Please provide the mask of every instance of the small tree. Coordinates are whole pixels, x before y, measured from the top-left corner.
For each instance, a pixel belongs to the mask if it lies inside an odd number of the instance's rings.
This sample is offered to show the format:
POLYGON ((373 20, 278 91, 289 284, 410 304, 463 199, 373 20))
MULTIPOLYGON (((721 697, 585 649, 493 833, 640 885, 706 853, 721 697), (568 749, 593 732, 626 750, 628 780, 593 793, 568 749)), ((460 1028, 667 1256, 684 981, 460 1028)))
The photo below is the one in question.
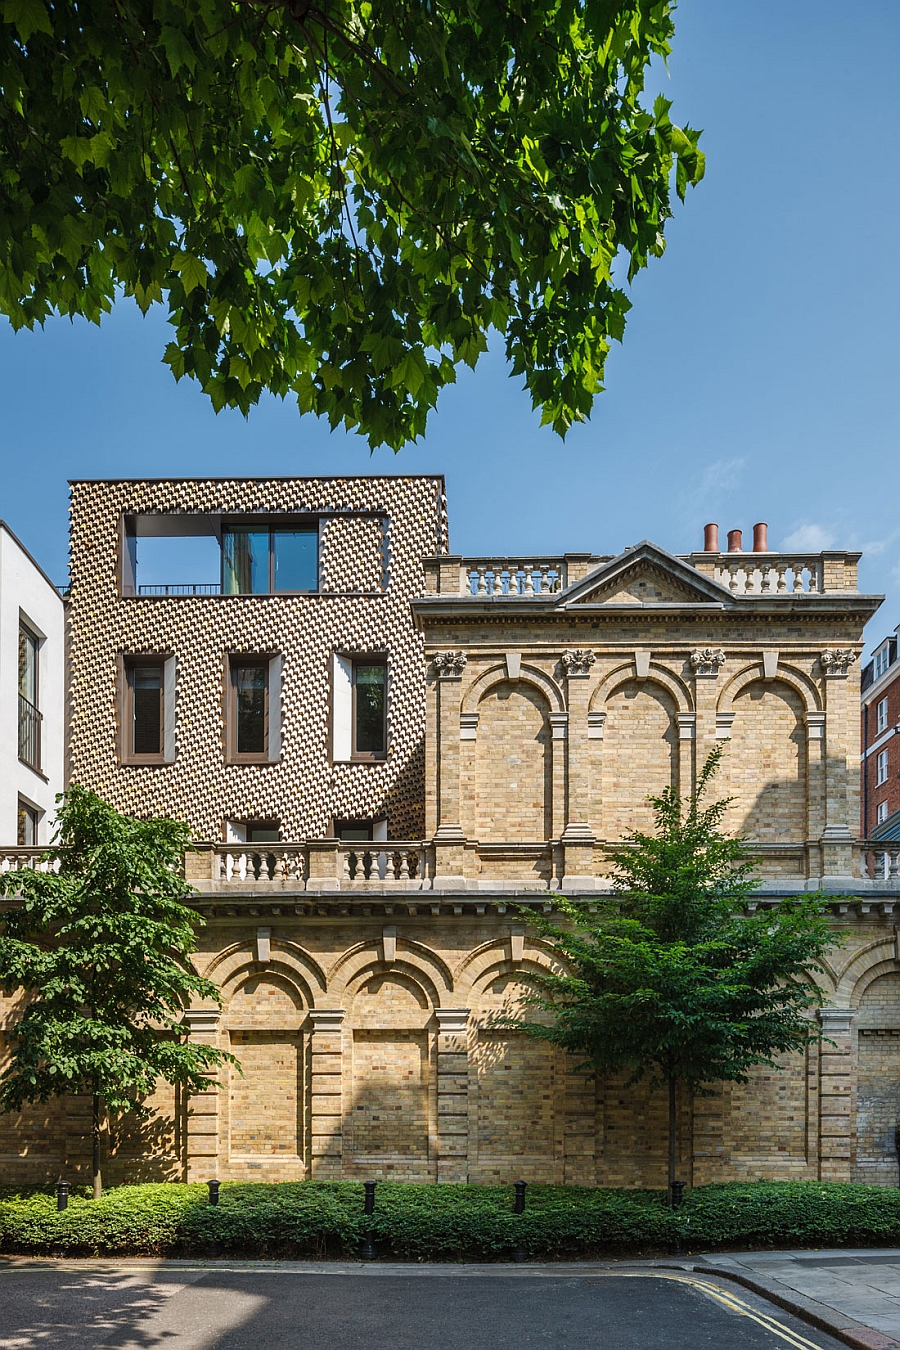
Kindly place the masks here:
POLYGON ((12 1027, 12 1060, 0 1079, 0 1105, 7 1111, 67 1093, 89 1092, 92 1100, 92 1165, 94 1198, 101 1195, 100 1145, 102 1116, 130 1112, 144 1119, 150 1114, 143 1101, 161 1078, 195 1093, 214 1086, 213 1070, 234 1057, 212 1046, 186 1042, 181 1015, 191 997, 220 1001, 216 986, 192 971, 189 960, 199 916, 183 903, 193 891, 182 877, 183 852, 191 846, 188 826, 162 818, 142 821, 121 815, 92 792, 74 786, 59 798, 57 845, 46 854, 58 871, 25 870, 0 876, 0 894, 16 897, 17 903, 4 913, 0 935, 0 983, 6 992, 25 992, 24 1007, 12 1027))
POLYGON ((614 896, 597 904, 556 898, 566 926, 529 913, 527 917, 559 954, 571 973, 541 975, 537 992, 522 1001, 552 1016, 548 1024, 516 1023, 529 1034, 588 1057, 584 1066, 601 1075, 627 1071, 631 1085, 648 1075, 668 1087, 668 1175, 670 1194, 676 1166, 676 1102, 679 1083, 697 1093, 714 1081, 745 1082, 752 1065, 776 1066, 774 1056, 802 1050, 821 1035, 808 1013, 822 998, 813 978, 823 953, 835 942, 820 895, 785 900, 752 913, 746 912, 748 898, 758 884, 746 840, 724 836, 720 827, 729 799, 702 804, 722 755, 718 747, 708 757, 699 776, 696 794, 683 801, 673 787, 649 799, 655 818, 655 834, 632 833, 614 852, 614 896))

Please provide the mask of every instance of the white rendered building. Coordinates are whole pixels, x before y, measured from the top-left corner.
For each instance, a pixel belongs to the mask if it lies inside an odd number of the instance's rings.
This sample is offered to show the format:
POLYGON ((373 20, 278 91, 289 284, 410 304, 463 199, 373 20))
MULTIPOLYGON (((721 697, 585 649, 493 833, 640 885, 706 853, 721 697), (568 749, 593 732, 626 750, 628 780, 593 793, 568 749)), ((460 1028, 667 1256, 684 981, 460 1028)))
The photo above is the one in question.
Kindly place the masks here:
POLYGON ((46 845, 52 837, 56 794, 64 787, 64 603, 57 589, 5 523, 0 520, 0 845, 46 845))

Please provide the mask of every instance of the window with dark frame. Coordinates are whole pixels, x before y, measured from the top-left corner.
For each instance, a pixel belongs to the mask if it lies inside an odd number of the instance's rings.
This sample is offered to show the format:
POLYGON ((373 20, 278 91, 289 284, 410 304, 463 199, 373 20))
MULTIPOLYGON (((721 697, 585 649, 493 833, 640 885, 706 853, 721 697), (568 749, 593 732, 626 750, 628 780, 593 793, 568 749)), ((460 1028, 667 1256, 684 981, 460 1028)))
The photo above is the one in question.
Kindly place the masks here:
POLYGON ((280 841, 280 826, 277 820, 250 820, 246 822, 246 843, 272 843, 280 841))
POLYGON ((229 757, 232 762, 258 762, 269 758, 269 692, 270 658, 258 656, 231 656, 229 660, 229 702, 228 735, 229 757))
POLYGON ((164 746, 165 724, 164 709, 165 657, 125 657, 125 704, 123 712, 123 759, 133 763, 164 763, 164 746))
POLYGON ((385 658, 357 657, 353 661, 352 755, 355 760, 380 760, 386 757, 386 700, 387 664, 385 658))
POLYGON ((314 592, 318 590, 318 530, 316 526, 296 527, 247 524, 225 526, 222 536, 222 594, 266 594, 314 592))
POLYGON ((17 845, 21 847, 33 847, 38 845, 38 831, 39 811, 23 800, 19 798, 17 812, 17 845))
POLYGON ((41 759, 41 726, 42 716, 38 707, 39 688, 38 683, 38 657, 40 642, 36 635, 24 624, 20 622, 18 633, 18 758, 31 768, 40 771, 41 759))
POLYGON ((373 822, 364 820, 334 821, 334 833, 336 838, 343 842, 373 842, 373 822))

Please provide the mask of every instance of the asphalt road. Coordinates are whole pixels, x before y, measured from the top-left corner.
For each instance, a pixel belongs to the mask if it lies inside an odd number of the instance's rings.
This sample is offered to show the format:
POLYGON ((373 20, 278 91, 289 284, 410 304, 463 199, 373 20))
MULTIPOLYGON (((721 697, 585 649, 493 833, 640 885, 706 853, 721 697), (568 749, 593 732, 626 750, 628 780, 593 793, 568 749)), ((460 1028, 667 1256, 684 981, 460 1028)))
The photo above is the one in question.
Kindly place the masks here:
POLYGON ((313 1267, 230 1263, 58 1263, 0 1260, 0 1350, 207 1350, 534 1350, 549 1347, 571 1350, 781 1350, 841 1350, 840 1343, 723 1280, 671 1272, 557 1273, 550 1267, 514 1271, 467 1267, 313 1267))

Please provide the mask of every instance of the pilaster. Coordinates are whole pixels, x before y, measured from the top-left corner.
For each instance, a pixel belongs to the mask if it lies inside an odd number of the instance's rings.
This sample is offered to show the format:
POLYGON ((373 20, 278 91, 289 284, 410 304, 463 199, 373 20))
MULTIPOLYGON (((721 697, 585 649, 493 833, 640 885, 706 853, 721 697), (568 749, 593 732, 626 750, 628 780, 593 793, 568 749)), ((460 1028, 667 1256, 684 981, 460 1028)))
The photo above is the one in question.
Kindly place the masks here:
POLYGON ((342 1172, 343 1094, 343 1053, 341 1024, 346 1013, 340 1009, 313 1009, 309 1014, 311 1025, 310 1050, 311 1073, 309 1177, 315 1180, 339 1180, 342 1172))
POLYGON ((468 1178, 468 1142, 469 1138, 467 1025, 469 1009, 437 1009, 434 1014, 438 1024, 437 1041, 437 1119, 438 1141, 437 1182, 466 1182, 468 1178))
MULTIPOLYGON (((220 1159, 220 1089, 213 1088, 205 1092, 192 1094, 186 1100, 185 1145, 185 1178, 189 1183, 217 1178, 220 1159)), ((218 1027, 221 1013, 218 1009, 204 1010, 195 1009, 184 1012, 183 1023, 188 1029, 190 1041, 217 1047, 219 1040, 218 1027)))
POLYGON ((819 1148, 819 1179, 831 1181, 850 1181, 856 1141, 854 1102, 855 1098, 855 1079, 852 1037, 852 1021, 855 1009, 819 1009, 818 1016, 825 1039, 820 1043, 819 1148))

